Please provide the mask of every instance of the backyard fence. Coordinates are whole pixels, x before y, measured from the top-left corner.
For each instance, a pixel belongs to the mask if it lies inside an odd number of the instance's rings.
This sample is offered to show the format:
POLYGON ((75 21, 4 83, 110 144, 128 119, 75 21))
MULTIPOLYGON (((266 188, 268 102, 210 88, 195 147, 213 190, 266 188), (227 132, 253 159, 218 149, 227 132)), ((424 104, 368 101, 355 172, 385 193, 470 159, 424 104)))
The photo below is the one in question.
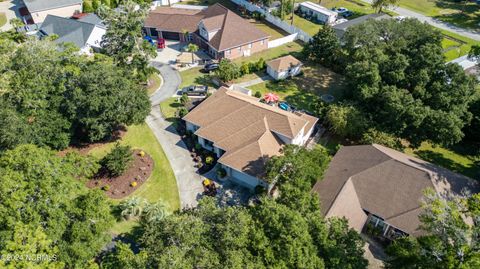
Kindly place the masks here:
POLYGON ((279 18, 272 15, 269 12, 262 8, 247 1, 243 0, 230 0, 234 3, 245 8, 251 12, 259 12, 265 16, 265 20, 287 32, 290 34, 296 34, 295 38, 306 42, 310 41, 312 37, 308 34, 302 30, 284 21, 279 18))
POLYGON ((277 47, 284 44, 295 41, 297 38, 298 33, 295 33, 284 37, 269 41, 268 44, 268 48, 272 48, 277 47))

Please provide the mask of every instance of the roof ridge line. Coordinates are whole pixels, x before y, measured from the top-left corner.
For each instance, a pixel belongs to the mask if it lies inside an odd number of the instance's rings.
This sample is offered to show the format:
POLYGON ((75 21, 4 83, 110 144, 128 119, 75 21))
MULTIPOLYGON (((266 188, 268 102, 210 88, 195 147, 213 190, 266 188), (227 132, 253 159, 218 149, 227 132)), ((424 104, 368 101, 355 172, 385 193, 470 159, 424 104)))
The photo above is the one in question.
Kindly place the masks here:
MULTIPOLYGON (((261 119, 254 121, 246 126, 241 130, 239 131, 241 132, 245 130, 249 127, 263 120, 264 119, 261 119)), ((239 133, 240 132, 235 132, 237 133, 233 133, 218 141, 219 142, 224 141, 226 139, 239 133)), ((215 144, 217 144, 216 142, 215 144)))
POLYGON ((422 208, 422 206, 417 206, 419 207, 416 207, 412 209, 407 210, 391 217, 384 219, 385 220, 390 220, 397 217, 401 216, 412 211, 416 210, 420 208, 422 208))

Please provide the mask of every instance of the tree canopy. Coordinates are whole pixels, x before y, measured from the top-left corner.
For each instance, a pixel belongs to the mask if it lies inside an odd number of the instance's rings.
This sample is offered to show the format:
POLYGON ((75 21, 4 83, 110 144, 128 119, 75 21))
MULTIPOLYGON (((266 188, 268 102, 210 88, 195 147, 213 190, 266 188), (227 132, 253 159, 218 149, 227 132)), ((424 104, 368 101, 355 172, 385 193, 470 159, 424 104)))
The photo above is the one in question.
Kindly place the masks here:
POLYGON ((441 43, 442 37, 440 32, 414 19, 406 19, 401 21, 393 20, 370 20, 360 25, 349 27, 342 39, 342 57, 337 62, 342 68, 349 84, 347 97, 352 105, 365 114, 377 130, 406 139, 416 147, 423 141, 429 141, 438 144, 449 145, 459 142, 464 136, 462 129, 471 120, 471 114, 468 110, 470 103, 474 100, 475 82, 473 78, 465 74, 461 67, 455 64, 445 64, 441 43))
POLYGON ((136 81, 131 79, 127 70, 117 66, 108 58, 102 57, 88 58, 77 54, 74 48, 67 46, 60 50, 51 42, 30 40, 21 44, 15 44, 5 39, 0 39, 2 49, 0 49, 0 82, 2 94, 0 96, 0 149, 12 148, 20 144, 29 143, 59 149, 67 147, 74 138, 93 142, 109 137, 119 125, 127 125, 142 122, 149 112, 150 106, 146 90, 136 81))
POLYGON ((90 159, 70 154, 65 157, 58 157, 55 152, 31 145, 23 145, 11 150, 5 151, 0 157, 0 172, 1 176, 0 193, 0 255, 24 255, 22 259, 0 259, 0 268, 84 268, 110 239, 107 232, 113 223, 109 205, 100 191, 88 191, 79 179, 86 176, 91 176, 98 168, 98 164, 90 159), (34 259, 34 255, 41 255, 43 259, 34 259))
POLYGON ((479 238, 480 230, 480 194, 475 194, 471 196, 461 197, 454 197, 447 200, 439 197, 433 190, 426 191, 426 198, 424 204, 425 213, 421 215, 422 227, 428 234, 417 238, 406 237, 397 240, 387 249, 387 253, 392 257, 386 263, 386 268, 404 269, 411 268, 430 268, 434 269, 447 268, 454 268, 471 269, 480 267, 480 242, 479 238))

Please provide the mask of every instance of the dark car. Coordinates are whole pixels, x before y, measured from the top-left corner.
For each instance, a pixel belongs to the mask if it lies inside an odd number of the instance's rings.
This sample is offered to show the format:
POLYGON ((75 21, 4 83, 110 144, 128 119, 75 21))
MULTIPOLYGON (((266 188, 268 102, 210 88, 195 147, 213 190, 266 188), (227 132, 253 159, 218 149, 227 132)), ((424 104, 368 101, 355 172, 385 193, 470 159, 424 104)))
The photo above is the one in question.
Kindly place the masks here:
POLYGON ((344 18, 347 18, 352 16, 355 14, 351 11, 347 11, 341 14, 344 18))
POLYGON ((207 64, 204 66, 204 70, 207 72, 210 72, 215 70, 219 68, 219 64, 217 63, 209 63, 211 64, 207 64))
POLYGON ((208 86, 199 86, 191 85, 193 86, 184 87, 181 91, 182 94, 186 94, 190 96, 204 96, 207 94, 208 90, 208 86))

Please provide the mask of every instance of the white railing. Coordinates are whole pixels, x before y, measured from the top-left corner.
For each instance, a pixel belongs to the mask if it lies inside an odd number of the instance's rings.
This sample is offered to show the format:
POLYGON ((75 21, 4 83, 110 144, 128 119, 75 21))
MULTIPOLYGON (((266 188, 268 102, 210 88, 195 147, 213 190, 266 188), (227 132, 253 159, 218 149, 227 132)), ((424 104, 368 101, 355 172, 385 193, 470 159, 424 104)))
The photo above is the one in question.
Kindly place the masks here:
POLYGON ((264 9, 247 1, 243 0, 230 0, 238 5, 242 6, 248 10, 252 12, 257 11, 265 16, 265 20, 287 32, 290 34, 297 34, 295 38, 305 42, 309 42, 312 37, 308 34, 302 30, 292 25, 287 22, 282 20, 279 18, 272 15, 264 9))
POLYGON ((295 33, 284 37, 269 41, 268 44, 268 48, 272 48, 280 46, 287 43, 295 41, 297 38, 298 33, 295 33))

